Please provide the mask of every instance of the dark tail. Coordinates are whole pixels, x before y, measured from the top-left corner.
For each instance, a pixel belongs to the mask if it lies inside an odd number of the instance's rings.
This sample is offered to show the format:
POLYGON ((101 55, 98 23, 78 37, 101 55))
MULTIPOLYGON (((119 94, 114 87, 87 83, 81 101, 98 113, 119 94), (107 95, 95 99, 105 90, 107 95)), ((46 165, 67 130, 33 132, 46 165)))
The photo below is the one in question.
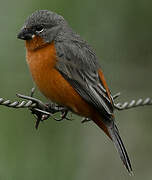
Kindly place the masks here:
POLYGON ((116 126, 113 120, 110 121, 112 122, 108 122, 108 124, 103 122, 101 118, 102 117, 96 116, 92 118, 95 123, 101 128, 114 143, 115 146, 119 154, 121 159, 123 162, 123 163, 127 169, 130 175, 133 175, 132 170, 131 164, 126 150, 124 145, 119 134, 118 128, 116 126))
POLYGON ((112 126, 108 126, 110 127, 107 126, 108 131, 111 137, 112 141, 113 141, 116 148, 120 156, 120 157, 128 171, 130 175, 134 174, 132 173, 132 169, 131 165, 127 152, 120 136, 119 133, 118 129, 114 123, 113 121, 112 126))

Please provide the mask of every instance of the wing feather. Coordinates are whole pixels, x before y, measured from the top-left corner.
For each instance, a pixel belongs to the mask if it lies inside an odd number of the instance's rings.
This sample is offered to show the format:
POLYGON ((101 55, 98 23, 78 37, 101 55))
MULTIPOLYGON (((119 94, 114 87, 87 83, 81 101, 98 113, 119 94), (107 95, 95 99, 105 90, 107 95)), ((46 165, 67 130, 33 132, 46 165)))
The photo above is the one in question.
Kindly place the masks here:
POLYGON ((57 69, 63 76, 79 94, 82 98, 83 98, 90 104, 96 108, 107 119, 111 119, 111 117, 113 113, 113 105, 106 89, 102 83, 102 82, 99 76, 98 71, 100 67, 98 63, 97 57, 91 48, 85 44, 84 45, 80 43, 78 47, 75 43, 67 43, 63 42, 65 43, 60 43, 56 44, 57 53, 58 57, 58 61, 56 67, 57 69), (63 53, 61 57, 60 53, 63 53), (62 48, 62 52, 61 51, 62 48))

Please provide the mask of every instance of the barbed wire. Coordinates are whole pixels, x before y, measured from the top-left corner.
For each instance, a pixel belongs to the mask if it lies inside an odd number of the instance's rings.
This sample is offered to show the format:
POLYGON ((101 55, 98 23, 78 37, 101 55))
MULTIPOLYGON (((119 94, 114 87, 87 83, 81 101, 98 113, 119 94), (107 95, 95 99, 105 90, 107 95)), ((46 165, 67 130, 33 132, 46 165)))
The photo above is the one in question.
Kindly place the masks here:
MULTIPOLYGON (((29 101, 12 101, 8 99, 0 98, 0 105, 6 106, 12 108, 33 108, 37 106, 37 104, 42 107, 46 105, 41 101, 38 99, 34 98, 30 96, 20 95, 22 94, 17 94, 18 97, 21 98, 28 100, 29 101)), ((129 102, 125 101, 127 102, 121 103, 119 102, 114 104, 115 109, 120 110, 125 110, 137 107, 149 105, 152 105, 152 99, 148 97, 144 99, 140 98, 137 100, 132 100, 129 102)), ((113 100, 114 99, 119 96, 118 95, 118 94, 117 94, 113 96, 113 100)), ((56 108, 56 106, 51 107, 53 108, 52 111, 55 107, 55 112, 56 110, 59 111, 56 108)), ((54 103, 50 103, 50 105, 54 105, 54 103)))
POLYGON ((137 107, 148 105, 152 105, 152 99, 148 97, 148 98, 143 99, 141 98, 137 100, 132 100, 129 102, 125 102, 122 104, 123 103, 118 103, 114 105, 115 107, 115 109, 120 110, 125 110, 137 107))
POLYGON ((24 101, 20 101, 22 102, 17 101, 13 101, 13 102, 10 100, 9 99, 5 100, 4 98, 0 98, 0 105, 1 105, 13 108, 26 108, 33 107, 35 104, 34 105, 32 101, 26 101, 28 102, 24 101))
MULTIPOLYGON (((0 98, 0 105, 5 106, 12 108, 16 108, 18 109, 22 108, 26 108, 30 110, 36 117, 37 121, 36 122, 36 128, 38 128, 39 122, 47 119, 54 114, 58 112, 62 113, 61 114, 61 118, 59 119, 55 119, 54 117, 55 120, 60 121, 64 119, 70 120, 70 119, 66 117, 68 111, 67 108, 63 107, 51 102, 47 104, 43 103, 42 101, 38 99, 33 97, 33 96, 35 89, 36 88, 32 88, 30 96, 20 95, 22 94, 15 94, 20 98, 25 100, 19 101, 12 101, 9 99, 0 98)), ((120 95, 120 93, 118 93, 113 96, 112 97, 114 102, 114 106, 115 110, 119 110, 120 111, 134 108, 143 106, 152 105, 152 99, 148 97, 144 99, 140 98, 136 100, 131 100, 130 102, 126 101, 127 102, 121 103, 122 102, 115 103, 115 99, 119 97, 120 95)), ((82 123, 85 122, 89 121, 91 120, 87 118, 83 118, 82 123)))

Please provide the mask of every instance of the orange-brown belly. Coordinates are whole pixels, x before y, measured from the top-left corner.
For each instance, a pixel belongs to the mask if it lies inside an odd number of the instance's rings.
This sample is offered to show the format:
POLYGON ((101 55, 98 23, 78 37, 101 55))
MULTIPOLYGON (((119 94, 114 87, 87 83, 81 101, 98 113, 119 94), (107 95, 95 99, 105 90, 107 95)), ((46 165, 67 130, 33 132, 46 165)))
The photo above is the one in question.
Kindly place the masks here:
POLYGON ((27 50, 27 61, 33 78, 36 84, 42 93, 49 99, 61 105, 67 106, 68 107, 76 113, 83 116, 90 117, 93 110, 91 106, 86 103, 80 96, 72 87, 62 76, 55 68, 56 60, 56 54, 53 42, 52 44, 49 45, 43 48, 39 49, 35 51, 31 51, 27 50))

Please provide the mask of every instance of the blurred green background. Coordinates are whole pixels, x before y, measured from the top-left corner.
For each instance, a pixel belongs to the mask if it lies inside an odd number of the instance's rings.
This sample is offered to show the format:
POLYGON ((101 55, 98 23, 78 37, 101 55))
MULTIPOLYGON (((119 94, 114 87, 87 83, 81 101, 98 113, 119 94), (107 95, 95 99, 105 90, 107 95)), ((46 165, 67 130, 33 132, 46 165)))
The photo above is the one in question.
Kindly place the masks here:
MULTIPOLYGON (((0 40, 1 44, 0 51, 0 97, 5 97, 13 100, 16 99, 15 94, 18 93, 28 94, 33 85, 25 60, 25 50, 23 41, 17 40, 16 36, 26 17, 34 11, 38 9, 48 9, 56 12, 64 16, 72 27, 77 32, 93 46, 100 60, 109 86, 113 94, 120 91, 122 95, 119 99, 120 102, 127 100, 135 99, 152 95, 152 19, 152 2, 147 0, 136 0, 132 1, 126 0, 100 0, 96 1, 88 0, 46 0, 42 1, 38 0, 15 0, 11 1, 7 0, 1 0, 0 13, 0 29, 1 27, 0 40)), ((38 132, 34 128, 34 117, 26 110, 16 110, 3 107, 0 107, 0 180, 40 180, 44 179, 61 180, 115 180, 126 180, 130 179, 141 180, 151 180, 152 176, 152 114, 151 107, 146 107, 120 112, 116 112, 116 120, 120 130, 121 135, 128 150, 133 167, 135 176, 130 177, 123 166, 113 145, 100 129, 91 122, 84 124, 80 124, 81 118, 73 115, 74 120, 71 122, 65 121, 61 122, 57 122, 51 119, 46 122, 41 124, 38 132)), ((46 100, 41 94, 37 92, 37 96, 46 102, 46 100)))

